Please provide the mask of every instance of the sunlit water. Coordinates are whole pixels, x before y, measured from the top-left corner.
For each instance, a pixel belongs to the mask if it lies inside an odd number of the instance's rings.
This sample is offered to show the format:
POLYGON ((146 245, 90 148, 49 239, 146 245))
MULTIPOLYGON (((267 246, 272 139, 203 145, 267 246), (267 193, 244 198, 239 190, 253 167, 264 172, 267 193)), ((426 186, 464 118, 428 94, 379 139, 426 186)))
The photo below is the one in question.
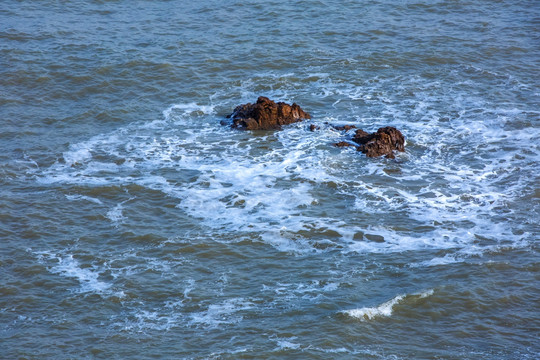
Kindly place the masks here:
POLYGON ((538 238, 540 226, 540 8, 536 1, 268 1, 153 1, 23 2, 7 0, 0 3, 0 335, 1 359, 29 358, 344 359, 537 359, 540 355, 540 270, 538 238), (255 101, 259 95, 301 105, 313 118, 275 132, 240 132, 219 124, 237 104, 255 101), (354 150, 334 148, 332 144, 352 135, 334 130, 330 125, 352 124, 369 132, 386 125, 400 129, 406 137, 406 151, 392 160, 367 158, 354 150), (311 123, 321 128, 310 132, 311 123))

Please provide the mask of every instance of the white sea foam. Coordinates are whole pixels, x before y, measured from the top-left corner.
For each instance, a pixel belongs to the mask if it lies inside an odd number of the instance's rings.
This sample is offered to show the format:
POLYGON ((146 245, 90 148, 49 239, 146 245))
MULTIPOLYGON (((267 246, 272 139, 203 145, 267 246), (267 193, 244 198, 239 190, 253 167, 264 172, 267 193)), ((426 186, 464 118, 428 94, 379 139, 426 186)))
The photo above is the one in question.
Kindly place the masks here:
POLYGON ((190 295, 189 297, 190 292, 194 290, 195 286, 195 280, 191 279, 188 280, 188 285, 184 290, 183 295, 185 299, 191 299, 190 295))
POLYGON ((330 281, 326 282, 318 281, 312 281, 308 283, 278 283, 272 286, 266 285, 262 285, 262 291, 272 293, 272 296, 275 296, 277 301, 289 301, 295 299, 302 299, 311 301, 315 301, 320 298, 323 294, 333 292, 339 288, 340 284, 339 282, 330 281))
POLYGON ((56 255, 48 252, 40 252, 38 255, 38 259, 43 262, 52 263, 52 265, 47 268, 52 273, 66 277, 76 279, 80 285, 79 292, 84 293, 90 292, 97 293, 105 293, 111 286, 111 284, 104 281, 100 280, 100 269, 93 267, 82 267, 76 259, 70 253, 63 256, 56 255))
POLYGON ((81 164, 89 160, 92 156, 90 149, 86 147, 84 143, 80 143, 82 144, 71 145, 69 151, 64 153, 63 156, 65 163, 69 166, 73 166, 81 164))
POLYGON ((434 291, 430 289, 422 292, 408 295, 399 295, 386 302, 383 303, 375 307, 363 307, 361 308, 343 311, 343 313, 351 317, 356 318, 362 320, 371 320, 377 317, 387 317, 392 315, 394 306, 408 298, 414 298, 419 299, 428 297, 433 295, 434 291))
POLYGON ((139 306, 133 308, 131 312, 126 315, 121 316, 114 316, 112 319, 112 328, 118 331, 129 332, 145 333, 151 330, 163 331, 167 331, 182 324, 185 320, 183 314, 175 310, 173 311, 166 311, 162 308, 147 310, 142 309, 139 303, 139 306))
POLYGON ((86 196, 82 195, 66 195, 66 198, 71 201, 86 201, 101 205, 103 204, 103 202, 97 198, 93 197, 86 196))
POLYGON ((210 304, 205 311, 193 313, 191 315, 191 323, 195 325, 209 327, 218 327, 225 324, 233 324, 242 321, 243 315, 237 313, 254 308, 256 306, 254 303, 243 298, 235 298, 233 299, 229 299, 217 304, 210 304))
POLYGON ((457 263, 465 261, 465 257, 460 256, 456 254, 446 254, 445 256, 441 257, 436 257, 432 259, 421 262, 417 264, 411 264, 412 267, 423 266, 433 266, 446 265, 454 263, 457 263))
POLYGON ((123 214, 123 207, 121 202, 114 207, 108 211, 106 215, 111 221, 112 222, 117 225, 122 222, 125 218, 123 214))
MULTIPOLYGON (((512 242, 522 241, 527 235, 516 231, 527 221, 511 220, 502 223, 493 217, 518 197, 529 181, 518 173, 531 173, 534 162, 540 158, 539 146, 530 146, 539 132, 512 128, 512 117, 521 115, 524 110, 498 107, 464 93, 439 94, 439 83, 427 83, 419 77, 391 79, 370 78, 361 85, 335 81, 327 74, 318 74, 311 84, 316 98, 331 100, 338 115, 324 114, 312 121, 322 126, 320 132, 306 132, 304 124, 294 124, 275 134, 257 135, 233 131, 219 125, 216 109, 233 107, 228 100, 220 100, 220 94, 213 94, 211 104, 190 103, 173 105, 163 111, 163 119, 142 123, 133 123, 108 134, 99 135, 79 144, 72 144, 64 156, 64 162, 36 172, 40 182, 82 184, 91 186, 136 184, 178 199, 177 209, 209 231, 219 230, 238 238, 249 237, 266 243, 281 251, 299 253, 318 251, 310 234, 318 231, 334 235, 325 241, 344 244, 344 251, 367 252, 388 252, 423 249, 465 249, 474 245, 478 236, 512 242), (372 132, 381 125, 394 125, 406 133, 408 150, 394 162, 377 159, 367 160, 353 151, 333 149, 331 143, 345 136, 325 125, 323 121, 352 123, 372 132), (377 220, 394 219, 422 227, 422 232, 395 228, 387 221, 361 221, 365 214, 375 215, 377 220), (354 114, 357 101, 381 105, 381 113, 365 116, 354 114), (416 97, 402 103, 385 89, 399 83, 397 92, 407 92, 409 88, 415 89, 416 97), (437 105, 451 99, 448 111, 455 116, 445 121, 437 105), (353 109, 352 118, 340 118, 340 111, 348 105, 353 109), (354 236, 360 232, 383 240, 379 243, 354 236), (525 147, 529 154, 527 160, 516 157, 525 147), (516 148, 512 150, 500 151, 503 146, 516 148), (163 175, 163 169, 178 175, 163 175), (331 210, 343 207, 343 212, 331 210)), ((245 81, 232 91, 237 92, 247 101, 253 101, 258 78, 245 81)), ((125 206, 118 204, 107 213, 107 217, 116 224, 123 222, 125 206)), ((286 83, 293 74, 260 74, 286 83)), ((293 100, 281 89, 269 94, 279 100, 293 100)), ((453 258, 448 257, 438 263, 450 263, 453 258)))
POLYGON ((300 348, 302 344, 295 343, 290 340, 293 340, 297 338, 295 337, 287 338, 271 337, 270 339, 277 343, 277 349, 275 350, 281 350, 290 349, 295 350, 300 348))
POLYGON ((194 102, 184 104, 176 104, 171 106, 163 111, 163 115, 166 120, 170 120, 174 117, 175 113, 180 113, 175 118, 180 119, 185 118, 195 114, 208 115, 215 113, 215 107, 211 105, 199 105, 194 102))

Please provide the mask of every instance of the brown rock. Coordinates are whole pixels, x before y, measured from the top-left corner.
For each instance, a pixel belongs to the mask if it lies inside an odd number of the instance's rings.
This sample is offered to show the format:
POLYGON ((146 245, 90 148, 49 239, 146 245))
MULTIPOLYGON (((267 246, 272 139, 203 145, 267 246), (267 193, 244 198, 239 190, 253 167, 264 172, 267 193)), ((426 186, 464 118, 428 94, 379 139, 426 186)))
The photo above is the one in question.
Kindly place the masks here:
POLYGON ((304 119, 311 119, 310 115, 302 110, 295 102, 291 105, 281 102, 277 103, 265 97, 260 96, 255 104, 250 103, 238 106, 234 110, 228 117, 233 119, 231 127, 240 129, 251 130, 267 130, 280 129, 282 125, 298 122, 304 119))
POLYGON ((313 124, 311 124, 309 128, 310 131, 313 132, 320 129, 320 127, 313 124))
POLYGON ((348 147, 357 146, 355 145, 345 141, 342 141, 340 142, 332 144, 337 147, 348 147))
POLYGON ((343 126, 333 126, 333 128, 339 131, 348 131, 352 129, 356 129, 356 126, 354 125, 345 125, 343 126))
POLYGON ((404 137, 400 131, 393 127, 385 127, 383 128, 379 128, 377 132, 370 134, 360 129, 356 131, 355 135, 352 140, 360 145, 357 149, 369 157, 385 156, 389 158, 394 158, 393 151, 395 150, 403 152, 404 151, 404 137))
POLYGON ((357 130, 356 130, 355 134, 352 140, 357 143, 360 144, 364 144, 371 140, 373 134, 370 134, 366 132, 361 129, 357 130))

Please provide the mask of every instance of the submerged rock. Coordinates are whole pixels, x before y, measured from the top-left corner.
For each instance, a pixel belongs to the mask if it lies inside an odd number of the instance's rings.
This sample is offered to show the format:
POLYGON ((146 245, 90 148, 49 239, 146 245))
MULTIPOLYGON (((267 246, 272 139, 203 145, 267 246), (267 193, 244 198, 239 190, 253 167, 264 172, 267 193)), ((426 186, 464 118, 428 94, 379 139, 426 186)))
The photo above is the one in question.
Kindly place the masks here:
POLYGON ((356 126, 354 125, 345 125, 343 126, 332 126, 335 130, 342 131, 348 131, 352 129, 356 129, 356 126))
POLYGON ((343 141, 341 141, 337 143, 334 143, 334 146, 342 148, 343 147, 352 147, 357 145, 352 144, 349 142, 343 141))
POLYGON ((269 130, 280 129, 282 125, 285 125, 301 121, 304 119, 310 119, 311 115, 304 111, 296 104, 289 105, 283 102, 275 102, 266 97, 260 96, 255 104, 250 103, 237 106, 228 118, 232 118, 232 122, 231 127, 240 129, 251 130, 269 130))

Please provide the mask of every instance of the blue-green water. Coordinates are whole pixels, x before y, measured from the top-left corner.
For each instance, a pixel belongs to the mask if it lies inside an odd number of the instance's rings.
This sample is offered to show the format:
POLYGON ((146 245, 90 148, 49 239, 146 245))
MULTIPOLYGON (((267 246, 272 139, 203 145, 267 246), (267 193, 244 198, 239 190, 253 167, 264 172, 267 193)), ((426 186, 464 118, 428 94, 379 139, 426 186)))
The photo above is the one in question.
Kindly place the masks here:
POLYGON ((533 359, 540 357, 540 269, 538 236, 540 229, 540 7, 537 1, 178 1, 5 1, 0 2, 0 349, 1 359, 148 358, 217 359, 533 359), (238 104, 255 101, 259 95, 301 105, 313 118, 277 132, 238 132, 219 123, 238 104), (352 124, 371 132, 382 126, 395 126, 406 136, 406 151, 394 160, 368 158, 354 151, 331 146, 346 137, 325 124, 352 124), (318 132, 307 131, 311 123, 321 127, 318 132))

